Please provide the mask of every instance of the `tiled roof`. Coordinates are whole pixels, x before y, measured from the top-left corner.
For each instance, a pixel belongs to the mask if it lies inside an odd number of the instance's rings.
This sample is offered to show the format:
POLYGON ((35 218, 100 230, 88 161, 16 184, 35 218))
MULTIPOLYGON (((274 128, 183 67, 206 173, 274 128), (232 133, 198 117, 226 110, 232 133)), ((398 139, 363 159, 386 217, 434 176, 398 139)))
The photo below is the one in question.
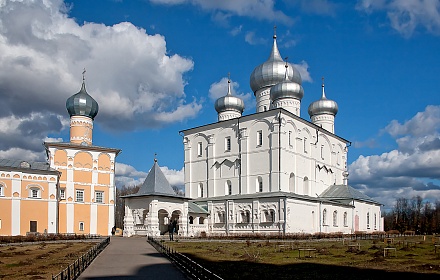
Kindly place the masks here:
POLYGON ((139 196, 152 195, 169 196, 182 198, 182 196, 177 195, 172 188, 156 161, 150 170, 146 178, 136 194, 128 195, 123 197, 135 197, 139 196))
POLYGON ((368 196, 348 185, 333 185, 326 189, 320 196, 321 198, 325 198, 330 200, 341 199, 352 199, 370 202, 378 204, 381 204, 368 196))
POLYGON ((36 171, 42 171, 57 172, 55 169, 51 168, 49 164, 46 162, 37 162, 20 160, 4 159, 0 159, 0 168, 15 169, 23 170, 36 171))

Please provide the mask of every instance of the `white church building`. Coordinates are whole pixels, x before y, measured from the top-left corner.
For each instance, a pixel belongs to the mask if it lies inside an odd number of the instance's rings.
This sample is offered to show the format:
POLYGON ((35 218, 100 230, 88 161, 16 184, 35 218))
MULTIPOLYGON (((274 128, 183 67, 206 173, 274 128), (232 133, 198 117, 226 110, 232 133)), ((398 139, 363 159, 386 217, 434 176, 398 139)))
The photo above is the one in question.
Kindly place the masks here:
POLYGON ((381 204, 348 185, 347 156, 349 141, 335 134, 334 120, 338 110, 337 103, 326 97, 322 83, 322 97, 308 106, 311 121, 300 118, 301 100, 304 94, 301 77, 293 65, 284 61, 279 52, 274 34, 273 47, 268 60, 255 68, 250 78, 250 85, 256 97, 256 113, 243 116, 244 104, 242 100, 232 95, 229 80, 227 94, 216 101, 215 108, 218 113, 218 122, 181 131, 184 141, 185 197, 177 196, 155 162, 138 194, 125 197, 124 236, 140 234, 157 236, 164 233, 169 219, 178 221, 181 235, 188 236, 207 235, 325 233, 339 232, 346 233, 383 231, 383 219, 381 215, 381 204), (151 176, 164 176, 160 179, 153 180, 151 176))

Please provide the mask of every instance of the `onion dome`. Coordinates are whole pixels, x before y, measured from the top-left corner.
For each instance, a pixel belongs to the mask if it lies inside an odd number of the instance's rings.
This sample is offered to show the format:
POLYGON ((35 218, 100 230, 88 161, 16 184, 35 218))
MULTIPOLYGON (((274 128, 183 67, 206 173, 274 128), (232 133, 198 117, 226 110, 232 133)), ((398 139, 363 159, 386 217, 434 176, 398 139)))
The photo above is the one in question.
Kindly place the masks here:
POLYGON ((219 113, 225 112, 228 111, 233 111, 237 112, 241 114, 244 110, 244 104, 243 100, 237 97, 233 96, 232 97, 231 90, 230 81, 228 78, 228 91, 226 96, 221 97, 216 100, 215 105, 215 110, 219 113))
POLYGON ((93 120, 96 115, 97 115, 99 107, 97 102, 87 93, 85 86, 84 76, 82 85, 81 90, 77 93, 68 98, 66 102, 66 107, 70 117, 75 116, 85 116, 90 118, 93 120))
POLYGON ((271 87, 270 92, 270 97, 272 101, 275 101, 280 99, 289 98, 300 100, 302 99, 304 95, 304 91, 302 85, 294 82, 288 79, 288 69, 289 67, 287 62, 286 61, 285 68, 285 74, 284 81, 281 82, 271 87))
POLYGON ((332 100, 327 99, 325 95, 324 86, 324 81, 322 84, 322 95, 321 99, 318 100, 311 103, 308 108, 308 112, 310 116, 311 117, 315 115, 329 114, 334 116, 337 114, 338 110, 338 106, 336 102, 332 100))
MULTIPOLYGON (((268 60, 254 69, 250 77, 250 86, 254 93, 258 90, 263 88, 272 86, 280 82, 284 81, 285 75, 284 62, 277 47, 276 39, 276 35, 273 36, 274 41, 272 50, 268 60)), ((302 81, 300 74, 291 64, 287 64, 289 65, 288 72, 288 78, 295 83, 301 85, 302 81)))

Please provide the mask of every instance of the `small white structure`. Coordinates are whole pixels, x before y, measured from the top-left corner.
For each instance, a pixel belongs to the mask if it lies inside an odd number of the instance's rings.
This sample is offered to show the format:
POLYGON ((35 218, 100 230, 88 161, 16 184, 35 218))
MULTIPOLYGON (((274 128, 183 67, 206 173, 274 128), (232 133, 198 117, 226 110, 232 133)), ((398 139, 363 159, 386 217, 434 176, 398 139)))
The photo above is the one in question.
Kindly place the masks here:
POLYGON ((124 196, 125 204, 124 226, 123 235, 129 237, 133 235, 141 235, 158 236, 167 232, 167 226, 170 220, 179 222, 179 233, 186 236, 190 233, 195 232, 203 231, 205 227, 203 222, 207 216, 207 211, 188 201, 189 199, 176 194, 165 177, 158 165, 156 158, 154 164, 150 170, 144 182, 136 194, 124 196), (195 218, 199 224, 195 230, 192 224, 195 218), (191 215, 188 220, 188 214, 191 215))

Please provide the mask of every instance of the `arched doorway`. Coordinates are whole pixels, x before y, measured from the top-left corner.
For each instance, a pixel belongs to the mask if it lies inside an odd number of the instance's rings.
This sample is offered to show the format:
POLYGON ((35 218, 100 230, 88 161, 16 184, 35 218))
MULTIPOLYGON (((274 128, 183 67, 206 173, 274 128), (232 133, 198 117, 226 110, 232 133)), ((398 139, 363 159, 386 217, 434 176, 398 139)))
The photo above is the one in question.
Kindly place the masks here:
POLYGON ((171 219, 174 223, 174 220, 178 226, 178 231, 183 230, 182 225, 182 219, 180 219, 181 215, 181 211, 179 210, 175 210, 172 212, 171 219))
POLYGON ((166 210, 162 209, 161 208, 158 212, 159 230, 161 235, 163 235, 168 229, 169 218, 169 214, 166 210))

